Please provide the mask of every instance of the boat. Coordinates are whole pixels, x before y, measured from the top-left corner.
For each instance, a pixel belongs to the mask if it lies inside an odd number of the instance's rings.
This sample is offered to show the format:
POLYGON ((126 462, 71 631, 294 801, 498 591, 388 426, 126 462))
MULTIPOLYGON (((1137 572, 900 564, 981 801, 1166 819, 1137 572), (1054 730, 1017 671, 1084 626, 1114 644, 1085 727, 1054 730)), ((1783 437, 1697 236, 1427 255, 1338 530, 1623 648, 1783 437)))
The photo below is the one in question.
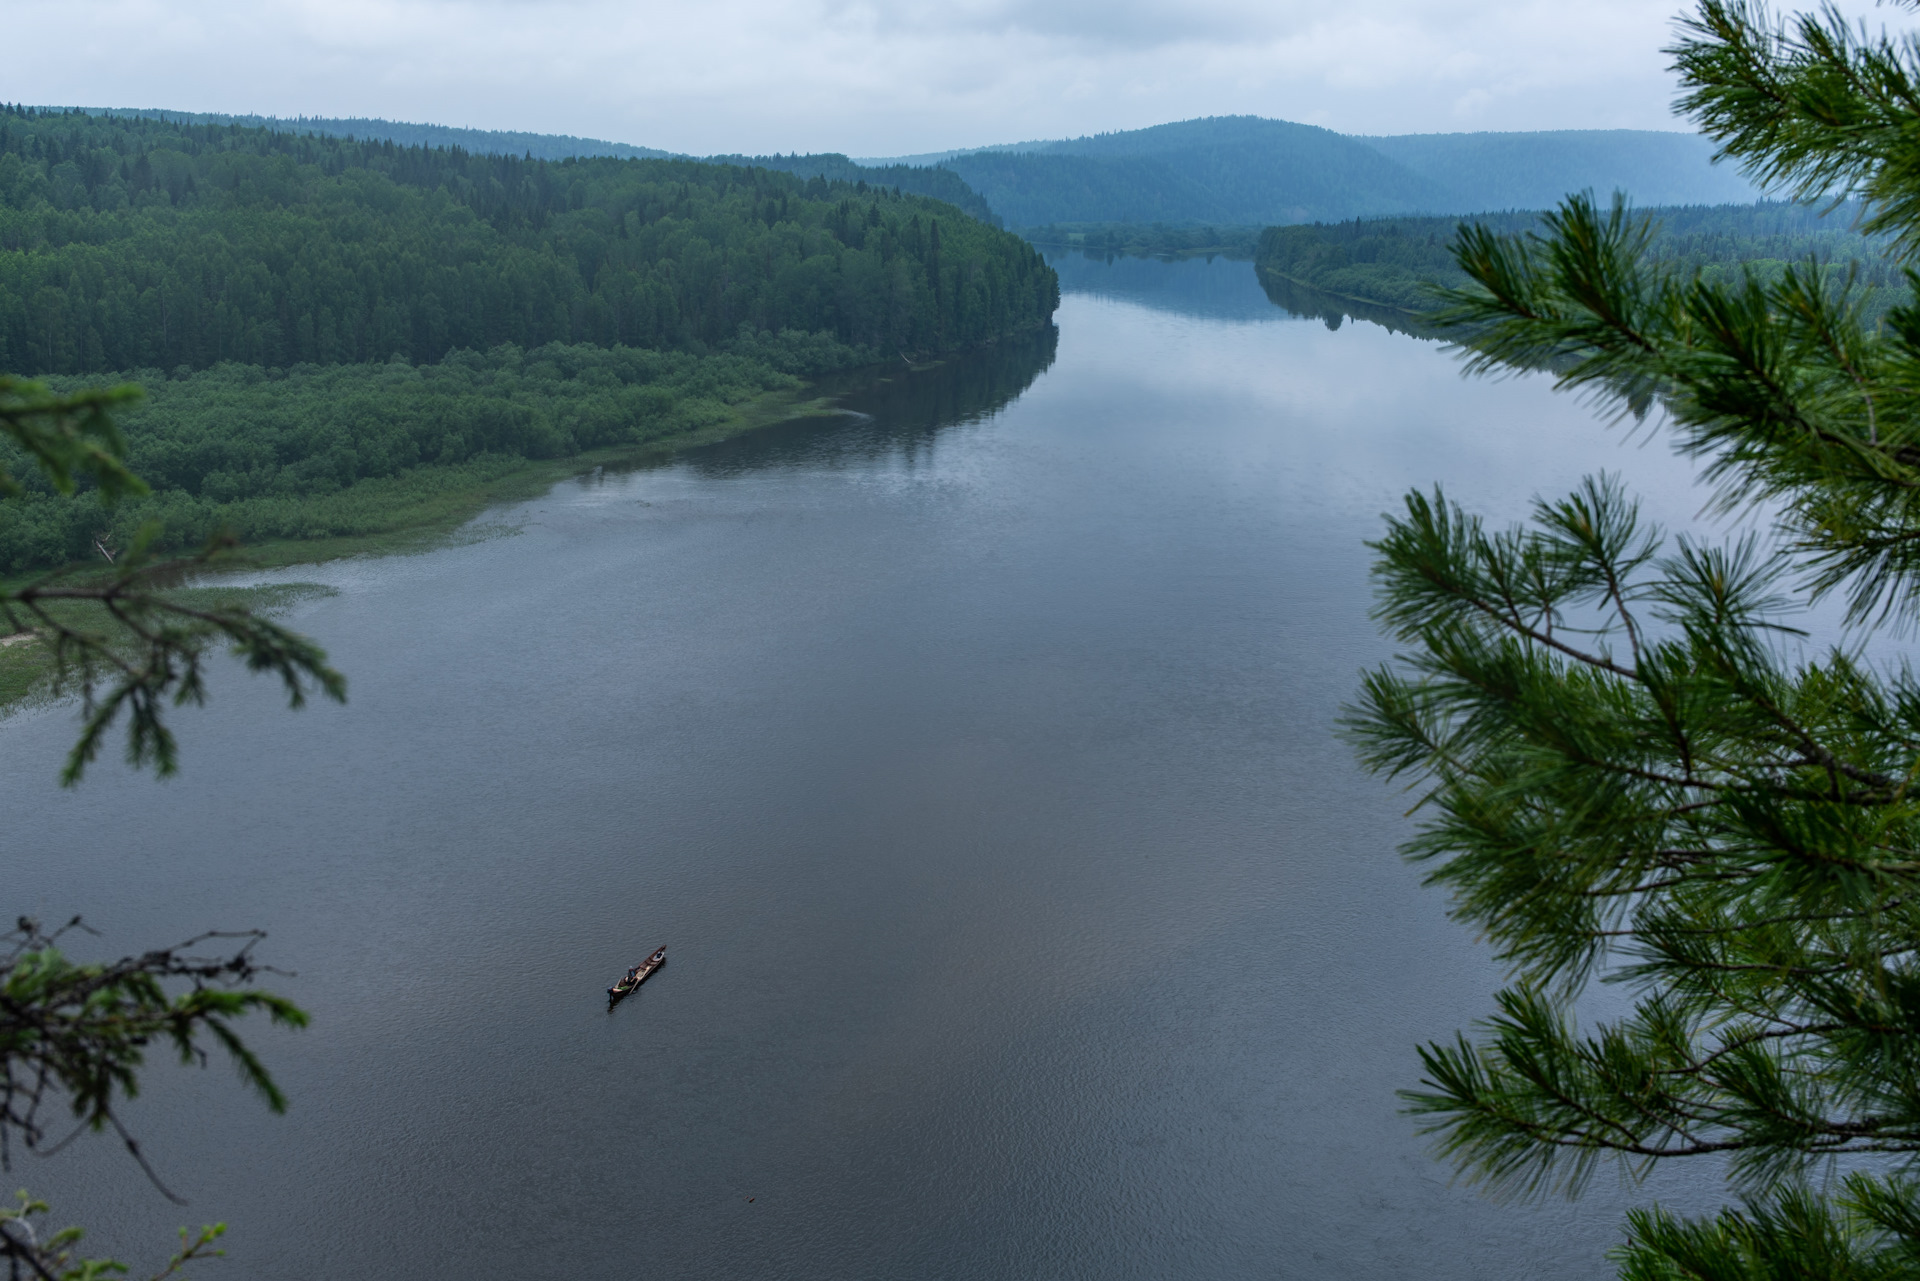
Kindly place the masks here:
POLYGON ((666 951, 664 946, 659 948, 642 963, 632 968, 612 986, 607 989, 610 1006, 632 992, 648 977, 665 963, 666 951))

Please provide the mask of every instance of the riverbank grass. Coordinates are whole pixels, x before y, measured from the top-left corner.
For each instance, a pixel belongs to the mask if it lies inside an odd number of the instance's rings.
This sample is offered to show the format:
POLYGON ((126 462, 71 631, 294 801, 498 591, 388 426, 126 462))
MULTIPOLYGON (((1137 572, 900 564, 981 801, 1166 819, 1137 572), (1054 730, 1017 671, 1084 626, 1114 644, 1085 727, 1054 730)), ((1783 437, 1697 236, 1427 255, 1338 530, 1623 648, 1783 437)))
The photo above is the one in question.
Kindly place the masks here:
MULTIPOLYGON (((337 593, 331 586, 301 582, 237 586, 217 581, 227 575, 356 557, 420 553, 455 541, 474 518, 489 507, 538 497, 559 482, 599 467, 618 469, 659 464, 682 452, 780 423, 834 415, 834 397, 813 395, 806 389, 769 391, 733 405, 725 417, 680 434, 633 445, 606 448, 555 460, 500 459, 489 465, 429 469, 400 483, 374 478, 354 487, 381 516, 367 532, 344 536, 271 540, 243 548, 204 572, 203 580, 167 594, 200 607, 239 606, 270 615, 284 613, 301 602, 337 593)), ((0 636, 0 717, 56 698, 54 651, 34 630, 23 630, 0 636)), ((88 605, 53 606, 61 622, 92 628, 103 626, 103 614, 88 605)), ((0 585, 17 588, 42 576, 21 575, 0 585)))

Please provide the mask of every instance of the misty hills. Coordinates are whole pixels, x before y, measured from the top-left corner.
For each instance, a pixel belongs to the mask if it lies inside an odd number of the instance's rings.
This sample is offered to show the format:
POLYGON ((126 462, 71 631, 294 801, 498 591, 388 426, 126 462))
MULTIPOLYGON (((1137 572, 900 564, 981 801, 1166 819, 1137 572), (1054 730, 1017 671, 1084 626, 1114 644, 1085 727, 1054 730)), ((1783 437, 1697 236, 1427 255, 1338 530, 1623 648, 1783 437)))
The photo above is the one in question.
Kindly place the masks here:
POLYGON ((1372 148, 1330 130, 1255 117, 1225 117, 1044 144, 1035 150, 979 153, 948 158, 941 165, 958 173, 1012 226, 1087 221, 1150 222, 1290 223, 1363 214, 1436 210, 1449 200, 1447 188, 1372 148))
POLYGON ((1764 194, 1730 165, 1712 163, 1714 145, 1701 135, 1688 133, 1616 130, 1410 135, 1355 138, 1449 192, 1451 205, 1430 212, 1457 213, 1496 209, 1550 209, 1568 193, 1590 188, 1602 197, 1621 189, 1639 206, 1707 205, 1754 202, 1764 194))
MULTIPOLYGON (((1624 189, 1637 205, 1706 205, 1753 202, 1762 194, 1731 167, 1712 164, 1712 143, 1693 133, 1618 130, 1351 136, 1314 126, 1250 116, 1227 115, 1063 140, 1033 141, 880 160, 851 159, 840 154, 709 157, 714 162, 774 169, 801 177, 887 188, 946 201, 985 221, 1020 228, 1067 223, 1150 223, 1251 226, 1422 214, 1445 215, 1550 207, 1569 192, 1590 188, 1602 196, 1624 189)), ((668 152, 604 140, 352 118, 229 116, 151 110, 117 111, 113 114, 430 146, 555 161, 571 157, 667 158, 668 152)))
POLYGON ((1644 131, 1578 131, 1353 137, 1313 126, 1249 116, 1209 118, 1067 140, 1019 144, 945 156, 937 164, 959 173, 1011 227, 1076 222, 1294 223, 1401 214, 1453 214, 1550 206, 1569 192, 1589 188, 1604 195, 1621 188, 1639 205, 1751 203, 1761 194, 1735 170, 1711 164, 1712 144, 1698 135, 1644 131))

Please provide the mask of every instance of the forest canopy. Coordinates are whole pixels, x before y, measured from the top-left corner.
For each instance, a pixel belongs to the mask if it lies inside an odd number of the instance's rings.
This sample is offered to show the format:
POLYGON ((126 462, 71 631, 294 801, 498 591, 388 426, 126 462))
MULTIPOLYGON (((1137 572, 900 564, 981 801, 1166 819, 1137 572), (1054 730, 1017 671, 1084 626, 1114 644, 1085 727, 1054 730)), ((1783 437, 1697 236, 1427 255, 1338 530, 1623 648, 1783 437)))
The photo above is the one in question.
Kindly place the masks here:
POLYGON ((823 332, 847 348, 890 357, 965 348, 1046 324, 1059 299, 1056 279, 1032 247, 941 202, 868 184, 680 160, 536 159, 163 120, 0 108, 0 369, 39 374, 209 367, 227 360, 268 367, 442 358, 449 350, 576 343, 707 352, 748 333, 823 332))

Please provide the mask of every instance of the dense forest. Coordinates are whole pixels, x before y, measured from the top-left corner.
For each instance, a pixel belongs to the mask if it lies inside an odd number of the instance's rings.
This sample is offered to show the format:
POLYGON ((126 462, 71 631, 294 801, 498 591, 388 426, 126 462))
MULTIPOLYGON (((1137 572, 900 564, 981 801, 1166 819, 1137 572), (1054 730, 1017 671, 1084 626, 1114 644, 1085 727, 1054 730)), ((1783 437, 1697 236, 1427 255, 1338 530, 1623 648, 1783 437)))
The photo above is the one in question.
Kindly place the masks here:
POLYGON ((677 158, 674 153, 630 144, 565 135, 488 130, 394 121, 381 118, 285 117, 184 112, 159 109, 125 109, 83 108, 89 114, 99 116, 135 116, 194 125, 212 124, 295 134, 311 134, 433 148, 460 148, 470 153, 513 155, 555 161, 572 157, 677 158))
MULTIPOLYGON (((872 183, 683 160, 595 158, 557 161, 152 118, 0 108, 0 370, 43 377, 61 389, 127 379, 148 393, 124 418, 131 464, 155 492, 106 512, 89 493, 60 497, 42 486, 0 507, 0 574, 95 557, 95 540, 126 547, 144 522, 159 521, 161 548, 188 548, 223 526, 247 540, 377 535, 473 510, 492 484, 540 461, 679 438, 726 423, 763 393, 798 393, 803 377, 1049 334, 1059 281, 1032 246, 943 202, 872 183)), ((37 473, 11 458, 13 475, 37 473)))
POLYGON ((133 116, 191 124, 231 125, 294 134, 309 134, 363 141, 389 141, 406 147, 457 148, 473 154, 518 156, 533 160, 559 161, 571 158, 699 159, 705 163, 772 169, 807 178, 818 176, 852 186, 861 182, 942 200, 992 226, 1002 225, 985 201, 951 170, 906 163, 864 165, 838 153, 749 156, 737 154, 695 157, 630 144, 573 136, 475 129, 364 118, 242 116, 147 109, 120 111, 87 107, 87 114, 102 116, 133 116))
MULTIPOLYGON (((146 397, 119 417, 128 441, 128 462, 156 491, 106 511, 91 493, 58 496, 12 445, 0 446, 0 459, 29 492, 0 504, 0 574, 96 557, 92 540, 103 533, 109 546, 126 547, 145 521, 160 521, 162 549, 192 548, 223 526, 247 541, 365 536, 401 529, 533 460, 565 458, 595 449, 646 444, 723 422, 739 403, 766 391, 794 389, 800 379, 775 367, 833 364, 845 353, 813 350, 830 339, 792 335, 724 356, 557 344, 526 351, 504 344, 487 352, 457 351, 432 364, 299 365, 283 370, 226 363, 207 370, 142 374, 146 397)), ((52 380, 62 391, 98 381, 71 376, 52 380)))
POLYGON ((569 342, 710 352, 748 334, 823 331, 852 351, 890 356, 964 348, 1045 324, 1058 303, 1057 281, 1031 246, 926 197, 755 168, 669 160, 582 159, 555 163, 244 128, 0 109, 0 370, 55 373, 210 366, 226 360, 266 366, 437 359, 450 350, 569 342))
MULTIPOLYGON (((1647 251, 1652 259, 1680 271, 1698 270, 1710 278, 1750 270, 1764 277, 1784 270, 1788 263, 1818 258, 1837 276, 1853 270, 1871 315, 1909 299, 1903 270, 1884 239, 1864 237, 1852 229, 1860 210, 1846 204, 1823 216, 1822 208, 1788 203, 1766 203, 1744 206, 1657 208, 1638 211, 1656 226, 1647 251)), ((1397 218, 1268 228, 1262 235, 1255 260, 1263 277, 1414 314, 1434 306, 1430 285, 1460 286, 1468 282, 1448 250, 1460 221, 1452 218, 1397 218)), ((1540 225, 1538 212, 1480 215, 1472 220, 1506 233, 1533 231, 1540 225)))

